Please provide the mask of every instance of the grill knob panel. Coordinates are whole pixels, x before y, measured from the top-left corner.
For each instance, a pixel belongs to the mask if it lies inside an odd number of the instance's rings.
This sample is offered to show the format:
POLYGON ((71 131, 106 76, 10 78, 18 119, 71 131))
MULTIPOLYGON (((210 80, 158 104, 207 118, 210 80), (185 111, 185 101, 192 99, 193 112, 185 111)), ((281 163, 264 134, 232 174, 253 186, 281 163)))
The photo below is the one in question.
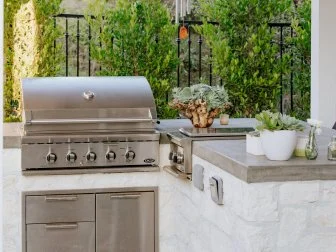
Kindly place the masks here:
POLYGON ((135 152, 133 151, 128 151, 125 155, 127 161, 130 161, 134 160, 135 156, 135 152))
POLYGON ((55 163, 57 159, 57 157, 55 153, 48 153, 48 155, 46 157, 47 162, 50 163, 55 163))
POLYGON ((66 157, 67 161, 71 163, 74 163, 76 161, 77 157, 75 153, 73 152, 69 152, 66 157))
POLYGON ((116 156, 115 152, 111 151, 110 151, 106 153, 106 159, 109 161, 115 160, 116 156))
POLYGON ((88 152, 86 155, 86 160, 91 162, 95 161, 97 156, 96 155, 94 152, 88 152))

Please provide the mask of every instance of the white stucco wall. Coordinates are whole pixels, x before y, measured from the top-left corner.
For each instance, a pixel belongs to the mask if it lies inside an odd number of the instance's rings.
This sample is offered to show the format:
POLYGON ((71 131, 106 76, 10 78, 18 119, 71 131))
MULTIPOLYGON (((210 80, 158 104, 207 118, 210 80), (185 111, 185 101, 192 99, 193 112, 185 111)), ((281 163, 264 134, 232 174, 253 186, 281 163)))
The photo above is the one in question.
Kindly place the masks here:
POLYGON ((176 213, 176 227, 180 232, 178 246, 175 251, 182 252, 213 252, 217 251, 234 252, 332 252, 336 251, 336 181, 300 181, 256 183, 248 184, 244 182, 197 156, 193 156, 193 165, 198 164, 204 166, 204 191, 197 190, 191 183, 176 182, 175 199, 178 209, 185 209, 176 213), (224 205, 218 206, 211 199, 210 194, 209 177, 218 176, 223 179, 224 205))
POLYGON ((319 119, 323 121, 326 127, 332 127, 336 120, 336 42, 336 31, 335 27, 336 23, 336 17, 335 13, 336 9, 336 0, 312 0, 312 67, 311 90, 311 117, 319 119))

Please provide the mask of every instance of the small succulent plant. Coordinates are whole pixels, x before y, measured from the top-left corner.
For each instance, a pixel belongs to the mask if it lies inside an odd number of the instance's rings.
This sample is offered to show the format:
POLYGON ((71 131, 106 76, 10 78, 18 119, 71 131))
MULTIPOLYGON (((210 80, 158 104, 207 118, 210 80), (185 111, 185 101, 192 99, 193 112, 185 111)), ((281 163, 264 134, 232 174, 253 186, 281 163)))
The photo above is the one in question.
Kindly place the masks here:
POLYGON ((259 115, 258 113, 255 117, 258 122, 256 129, 259 131, 267 130, 271 131, 280 130, 291 130, 300 131, 304 130, 305 127, 300 120, 297 119, 284 114, 278 113, 273 113, 268 110, 266 111, 262 111, 259 115))
POLYGON ((201 100, 204 102, 206 102, 207 108, 210 112, 211 109, 220 108, 230 100, 227 93, 223 86, 211 86, 203 84, 197 84, 189 87, 179 88, 173 88, 173 98, 183 103, 188 103, 191 101, 201 100))

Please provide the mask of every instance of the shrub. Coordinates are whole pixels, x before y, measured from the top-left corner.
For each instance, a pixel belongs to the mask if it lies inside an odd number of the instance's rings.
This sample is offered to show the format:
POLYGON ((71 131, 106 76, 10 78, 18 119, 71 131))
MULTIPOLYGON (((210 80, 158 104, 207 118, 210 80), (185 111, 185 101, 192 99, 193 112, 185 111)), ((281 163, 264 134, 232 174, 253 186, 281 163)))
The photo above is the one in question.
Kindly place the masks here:
POLYGON ((91 25, 93 34, 99 34, 93 40, 91 46, 92 54, 92 58, 101 65, 101 70, 97 75, 126 76, 130 76, 141 75, 146 77, 150 84, 153 92, 158 109, 158 118, 164 118, 175 117, 177 113, 168 108, 167 101, 167 94, 175 84, 175 78, 178 61, 174 39, 174 35, 176 31, 176 26, 172 25, 170 15, 166 6, 159 0, 138 0, 140 1, 117 0, 115 8, 106 8, 105 4, 101 4, 101 1, 97 1, 89 8, 88 12, 97 18, 93 19, 89 16, 86 17, 91 25))
POLYGON ((256 129, 259 131, 267 130, 271 131, 280 130, 290 130, 303 131, 305 127, 300 120, 297 119, 284 114, 278 113, 273 113, 267 110, 268 111, 263 111, 255 116, 255 117, 257 121, 257 125, 256 129))
POLYGON ((7 0, 4 5, 5 21, 4 45, 5 63, 4 105, 4 115, 5 121, 21 121, 21 95, 20 84, 21 78, 39 76, 53 76, 57 73, 60 63, 60 55, 56 48, 54 51, 54 40, 61 35, 59 30, 54 28, 53 16, 60 12, 60 6, 61 0, 7 0))
POLYGON ((274 34, 267 25, 278 16, 286 12, 291 5, 291 0, 278 1, 268 0, 263 1, 255 0, 237 0, 233 1, 223 0, 200 0, 201 12, 205 17, 205 19, 219 21, 218 27, 206 24, 198 28, 205 37, 207 42, 213 51, 214 70, 223 80, 233 105, 233 116, 242 117, 251 117, 262 110, 269 109, 278 110, 280 76, 280 72, 285 73, 289 70, 284 67, 289 60, 289 55, 284 55, 282 62, 278 59, 279 46, 270 42, 274 39, 274 34))
POLYGON ((311 64, 311 0, 301 0, 296 6, 294 10, 292 22, 292 26, 295 34, 291 42, 293 44, 292 48, 293 70, 292 68, 293 76, 294 88, 296 91, 294 98, 294 110, 290 113, 300 119, 304 120, 310 117, 310 108, 311 64))

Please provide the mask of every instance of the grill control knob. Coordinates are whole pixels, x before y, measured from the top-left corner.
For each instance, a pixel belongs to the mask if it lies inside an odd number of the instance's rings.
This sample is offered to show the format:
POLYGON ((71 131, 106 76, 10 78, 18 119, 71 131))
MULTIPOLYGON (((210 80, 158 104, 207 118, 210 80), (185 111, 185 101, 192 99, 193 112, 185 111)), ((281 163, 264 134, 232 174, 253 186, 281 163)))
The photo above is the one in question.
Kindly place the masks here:
POLYGON ((177 153, 175 152, 173 152, 172 159, 173 162, 176 163, 177 163, 177 153))
POLYGON ((116 156, 115 152, 111 151, 110 151, 106 153, 106 159, 110 161, 115 159, 116 157, 116 156))
POLYGON ((56 154, 52 153, 48 153, 48 155, 46 157, 47 162, 50 163, 55 163, 57 159, 57 158, 56 154))
POLYGON ((73 152, 69 152, 66 157, 67 161, 73 163, 76 161, 77 157, 75 153, 73 152))
POLYGON ((183 164, 184 160, 184 158, 183 154, 179 153, 177 155, 177 162, 175 163, 179 164, 183 164))
POLYGON ((128 151, 125 155, 127 161, 132 161, 135 157, 135 152, 133 151, 128 151))
POLYGON ((88 152, 86 155, 86 160, 92 162, 96 160, 96 154, 93 152, 88 152))

